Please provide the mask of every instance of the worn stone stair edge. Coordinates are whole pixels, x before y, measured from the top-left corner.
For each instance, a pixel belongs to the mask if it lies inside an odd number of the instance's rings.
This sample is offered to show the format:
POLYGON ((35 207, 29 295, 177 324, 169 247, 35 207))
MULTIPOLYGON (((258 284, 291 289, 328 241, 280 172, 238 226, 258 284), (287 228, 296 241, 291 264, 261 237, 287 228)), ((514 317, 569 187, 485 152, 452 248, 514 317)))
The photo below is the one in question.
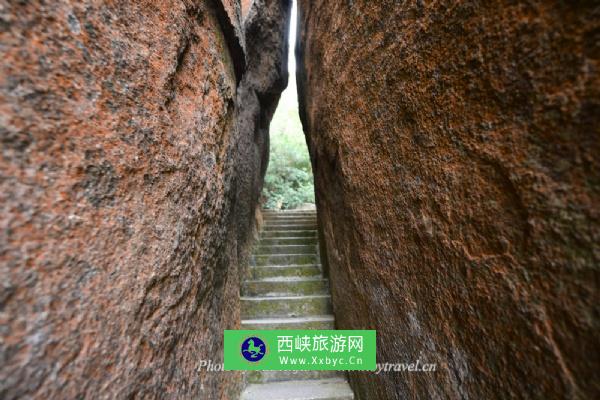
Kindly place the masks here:
POLYGON ((303 299, 301 298, 310 299, 330 299, 332 295, 328 294, 318 294, 316 295, 309 295, 287 296, 279 296, 275 297, 259 296, 242 296, 239 298, 243 301, 275 301, 294 300, 303 299))
MULTIPOLYGON (((242 305, 242 327, 248 329, 335 329, 335 322, 328 285, 328 279, 324 277, 319 255, 316 212, 300 213, 289 212, 263 213, 265 223, 251 259, 253 264, 249 267, 251 278, 244 281, 240 298, 242 305)), ((251 371, 246 373, 246 379, 252 383, 242 394, 241 400, 352 400, 354 396, 343 374, 338 371, 251 371)))
POLYGON ((293 381, 274 382, 262 384, 255 384, 249 385, 243 393, 241 399, 244 400, 351 400, 354 398, 352 390, 344 378, 330 378, 328 379, 293 381))
MULTIPOLYGON (((306 237, 298 236, 287 236, 289 237, 273 238, 263 238, 263 240, 266 239, 281 240, 279 239, 283 240, 288 239, 286 240, 297 239, 307 239, 306 237)), ((314 238, 309 238, 312 239, 316 239, 316 237, 314 238)))
POLYGON ((317 236, 317 230, 291 230, 287 231, 273 230, 266 230, 262 231, 261 237, 266 237, 265 233, 269 235, 269 237, 273 236, 285 238, 288 237, 303 237, 307 235, 308 234, 310 234, 310 236, 317 236), (286 236, 285 236, 281 234, 292 234, 296 236, 286 236), (301 236, 297 236, 298 235, 303 235, 301 236))
POLYGON ((303 218, 295 217, 285 217, 283 218, 267 218, 263 219, 263 222, 267 224, 272 223, 309 223, 318 224, 318 219, 314 218, 302 217, 303 218))
POLYGON ((243 319, 242 322, 247 324, 254 323, 262 323, 266 324, 273 323, 289 323, 312 322, 330 322, 334 321, 334 315, 321 315, 319 316, 291 317, 269 317, 253 319, 243 319))
MULTIPOLYGON (((264 244, 255 246, 255 250, 259 250, 280 249, 287 249, 291 250, 298 249, 304 249, 317 250, 316 244, 264 244)), ((286 254, 291 254, 290 252, 286 254)))
POLYGON ((259 279, 246 280, 244 283, 288 283, 309 282, 326 282, 329 280, 320 276, 316 277, 294 276, 282 276, 278 277, 271 277, 259 279))
POLYGON ((323 266, 319 263, 314 263, 312 264, 295 264, 267 265, 252 266, 248 267, 251 269, 256 268, 285 268, 304 267, 309 267, 313 266, 315 267, 319 267, 323 266))
POLYGON ((284 253, 280 254, 253 254, 251 255, 255 257, 274 256, 282 256, 288 257, 301 256, 305 256, 307 255, 317 257, 318 255, 319 254, 295 253, 284 253))

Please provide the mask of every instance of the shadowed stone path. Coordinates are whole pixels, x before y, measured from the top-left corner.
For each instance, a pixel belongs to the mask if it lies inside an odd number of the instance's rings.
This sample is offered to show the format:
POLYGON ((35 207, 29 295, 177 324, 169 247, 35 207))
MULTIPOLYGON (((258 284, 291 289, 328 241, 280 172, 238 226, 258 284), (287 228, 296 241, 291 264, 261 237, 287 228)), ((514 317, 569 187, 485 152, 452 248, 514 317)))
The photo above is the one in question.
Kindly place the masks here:
MULTIPOLYGON (((269 212, 264 212, 265 224, 260 241, 256 247, 252 260, 249 279, 242 284, 242 329, 334 329, 334 324, 328 280, 323 276, 318 250, 316 212, 309 211, 269 212)), ((343 373, 336 371, 250 371, 245 374, 249 385, 241 396, 241 400, 352 400, 354 397, 343 373)))

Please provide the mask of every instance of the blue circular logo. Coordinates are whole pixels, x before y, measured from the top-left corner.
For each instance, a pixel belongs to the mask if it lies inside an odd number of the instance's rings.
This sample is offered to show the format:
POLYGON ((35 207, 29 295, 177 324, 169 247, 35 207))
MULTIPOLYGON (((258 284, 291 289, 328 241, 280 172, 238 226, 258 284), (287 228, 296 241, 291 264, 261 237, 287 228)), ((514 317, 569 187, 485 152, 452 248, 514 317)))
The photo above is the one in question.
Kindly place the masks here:
POLYGON ((266 352, 266 346, 263 340, 257 337, 249 337, 242 343, 241 348, 241 353, 244 358, 248 361, 253 362, 257 362, 261 360, 265 356, 266 352))

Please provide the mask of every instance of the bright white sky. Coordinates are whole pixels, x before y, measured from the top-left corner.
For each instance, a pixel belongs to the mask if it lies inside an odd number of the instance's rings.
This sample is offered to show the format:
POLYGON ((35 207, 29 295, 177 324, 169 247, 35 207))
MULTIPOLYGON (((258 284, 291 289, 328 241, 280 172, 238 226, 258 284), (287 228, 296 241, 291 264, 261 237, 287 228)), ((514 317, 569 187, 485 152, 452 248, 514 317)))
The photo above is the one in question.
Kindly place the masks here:
POLYGON ((296 38, 297 22, 297 2, 298 1, 294 0, 292 5, 291 22, 290 26, 289 43, 289 52, 288 63, 290 74, 295 77, 295 62, 294 51, 296 38))
POLYGON ((299 118, 295 68, 296 66, 294 52, 296 33, 296 20, 297 16, 296 7, 296 0, 293 0, 290 28, 288 63, 289 74, 288 85, 281 95, 276 111, 271 122, 270 129, 271 135, 284 135, 289 139, 293 138, 297 139, 299 143, 304 143, 304 137, 301 124, 299 118))
POLYGON ((289 76, 288 85, 282 94, 279 104, 279 108, 285 109, 298 108, 296 82, 296 67, 294 51, 296 36, 296 26, 297 12, 296 10, 297 4, 296 0, 293 1, 290 27, 289 42, 288 64, 289 76))

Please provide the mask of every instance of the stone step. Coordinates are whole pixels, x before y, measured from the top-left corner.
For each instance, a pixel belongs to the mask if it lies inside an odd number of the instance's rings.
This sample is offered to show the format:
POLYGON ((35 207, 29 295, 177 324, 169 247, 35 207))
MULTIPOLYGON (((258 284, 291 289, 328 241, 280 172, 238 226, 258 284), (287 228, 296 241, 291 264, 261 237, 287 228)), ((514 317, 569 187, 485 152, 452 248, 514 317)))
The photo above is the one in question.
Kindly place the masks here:
POLYGON ((261 255, 284 254, 314 254, 317 252, 317 248, 316 243, 312 245, 260 245, 255 247, 254 255, 261 255))
POLYGON ((288 381, 297 381, 314 380, 338 378, 345 378, 345 371, 247 371, 245 374, 248 383, 266 383, 288 381))
POLYGON ((289 381, 265 384, 253 384, 248 386, 242 394, 241 400, 351 400, 354 398, 353 393, 347 382, 342 378, 296 381, 289 381))
POLYGON ((242 286, 243 294, 247 296, 263 296, 267 297, 280 296, 303 295, 328 294, 329 290, 328 281, 320 277, 313 278, 299 277, 276 277, 272 278, 266 278, 259 280, 255 280, 245 281, 242 286))
POLYGON ((314 254, 284 254, 262 255, 252 255, 250 258, 251 263, 256 266, 277 265, 293 265, 312 264, 316 264, 320 263, 320 259, 318 255, 313 253, 314 254))
POLYGON ((311 229, 315 229, 319 226, 316 220, 312 221, 302 220, 268 220, 262 225, 265 226, 283 226, 294 225, 307 226, 314 227, 311 229))
POLYGON ((300 215, 296 216, 280 215, 270 215, 268 216, 263 216, 263 220, 267 221, 280 220, 305 220, 316 221, 318 216, 314 215, 300 215))
POLYGON ((258 243, 259 246, 288 245, 318 245, 318 241, 316 237, 283 237, 281 238, 267 238, 261 239, 258 243))
POLYGON ((286 232, 293 231, 297 231, 316 230, 316 225, 312 224, 305 225, 301 224, 287 224, 283 225, 277 224, 267 224, 263 227, 263 231, 282 231, 286 232))
POLYGON ((280 217, 276 218, 268 218, 263 220, 268 224, 279 223, 309 223, 316 224, 317 222, 317 218, 313 218, 303 217, 302 218, 296 217, 280 217))
MULTIPOLYGON (((264 225, 262 232, 269 231, 273 230, 286 232, 285 236, 289 236, 293 235, 294 231, 301 230, 317 230, 317 225, 313 224, 299 225, 301 224, 279 224, 275 225, 264 225)), ((283 237, 283 232, 282 235, 283 237)))
POLYGON ((291 216, 306 215, 313 216, 317 215, 316 211, 264 211, 263 210, 262 215, 267 216, 291 216))
POLYGON ((334 319, 333 315, 324 315, 322 316, 314 316, 291 318, 274 318, 250 319, 242 320, 241 323, 242 329, 253 330, 269 330, 280 329, 295 330, 316 329, 331 330, 335 329, 334 319))
POLYGON ((331 299, 329 295, 308 295, 304 296, 291 296, 269 297, 251 297, 241 296, 241 315, 243 319, 256 319, 264 317, 294 317, 311 316, 331 314, 332 310, 331 299))
POLYGON ((269 214, 267 215, 263 214, 262 217, 263 220, 276 220, 280 219, 283 220, 287 219, 291 220, 295 219, 316 220, 317 220, 317 216, 316 214, 308 215, 310 214, 298 215, 291 215, 283 214, 285 215, 275 214, 269 214))
POLYGON ((277 224, 266 224, 263 228, 263 230, 279 230, 283 231, 306 230, 317 230, 317 225, 313 223, 307 224, 295 224, 297 223, 289 224, 283 224, 279 223, 277 224))
POLYGON ((321 276, 322 272, 320 264, 311 264, 309 265, 297 265, 275 266, 267 266, 251 267, 249 268, 250 274, 253 280, 274 277, 310 277, 321 276))
POLYGON ((311 230, 295 230, 291 231, 281 230, 263 230, 261 233, 261 238, 272 238, 295 237, 317 237, 317 232, 316 228, 311 230))
POLYGON ((293 222, 302 223, 312 223, 316 224, 318 220, 315 215, 315 217, 269 217, 263 218, 263 220, 266 224, 275 223, 295 223, 293 222))
MULTIPOLYGON (((248 279, 243 282, 241 302, 242 329, 254 330, 277 329, 335 329, 328 280, 323 277, 318 250, 317 218, 315 212, 265 212, 263 215, 265 222, 259 243, 254 247, 248 279)), ((343 371, 245 371, 246 382, 250 384, 242 394, 241 400, 350 400, 354 398, 343 371)))
POLYGON ((276 217, 263 217, 263 221, 268 224, 268 223, 281 222, 308 222, 317 223, 318 219, 316 216, 294 216, 290 217, 284 216, 278 216, 276 217))

